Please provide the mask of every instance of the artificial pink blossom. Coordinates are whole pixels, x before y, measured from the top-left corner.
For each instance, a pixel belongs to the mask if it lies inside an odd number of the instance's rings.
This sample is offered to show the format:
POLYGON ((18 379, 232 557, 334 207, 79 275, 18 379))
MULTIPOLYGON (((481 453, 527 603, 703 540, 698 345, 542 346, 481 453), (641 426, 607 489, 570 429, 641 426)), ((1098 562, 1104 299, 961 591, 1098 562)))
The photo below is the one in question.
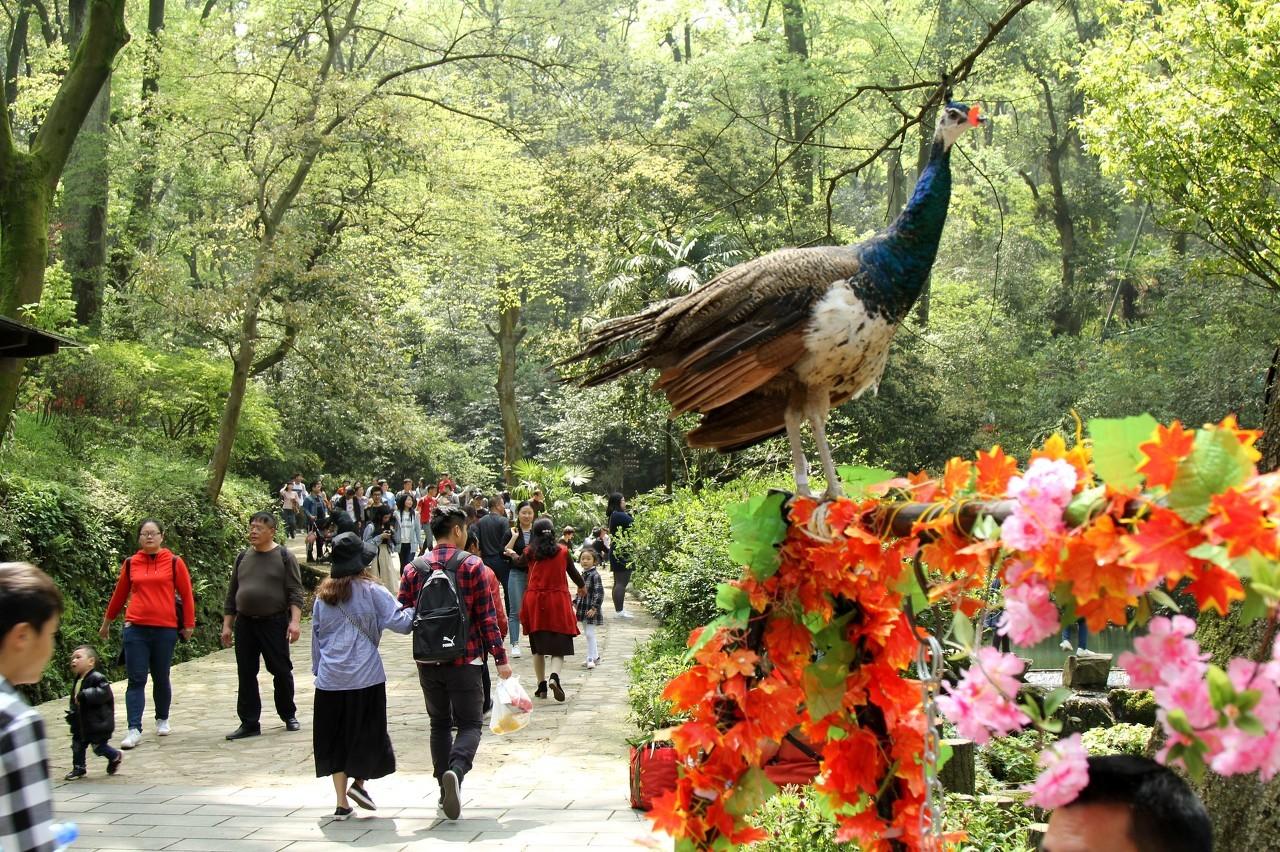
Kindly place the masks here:
POLYGON ((1033 805, 1049 810, 1071 804, 1088 783, 1087 755, 1080 734, 1075 734, 1040 752, 1040 763, 1044 768, 1033 784, 1023 788, 1032 794, 1028 800, 1033 805))
POLYGON ((985 646, 974 652, 972 664, 958 683, 944 685, 945 694, 937 698, 938 705, 946 717, 955 724, 960 735, 980 745, 987 742, 992 734, 1003 735, 1017 731, 1029 724, 1030 719, 1014 702, 1019 686, 1018 676, 1022 673, 1024 662, 1011 654, 1005 654, 990 646, 985 646))
POLYGON ((998 633, 1008 636, 1013 643, 1020 646, 1030 646, 1057 632, 1060 626, 1058 609, 1051 600, 1049 586, 1037 576, 1008 586, 1004 594, 1005 607, 998 624, 998 633))
POLYGON ((1033 550, 1041 546, 1053 535, 1060 534, 1066 527, 1061 515, 1069 503, 1077 481, 1076 469, 1066 461, 1040 458, 1033 461, 1024 475, 1011 478, 1006 494, 1016 501, 1014 509, 1001 525, 1001 538, 1004 544, 1011 549, 1024 551, 1033 550))
POLYGON ((1195 622, 1185 616, 1177 615, 1172 618, 1158 617, 1150 621, 1147 634, 1134 640, 1134 652, 1122 653, 1116 662, 1129 674, 1131 688, 1140 689, 1154 688, 1168 677, 1178 677, 1180 671, 1191 670, 1198 677, 1202 677, 1207 669, 1208 654, 1202 653, 1197 642, 1191 637, 1195 631, 1195 622))

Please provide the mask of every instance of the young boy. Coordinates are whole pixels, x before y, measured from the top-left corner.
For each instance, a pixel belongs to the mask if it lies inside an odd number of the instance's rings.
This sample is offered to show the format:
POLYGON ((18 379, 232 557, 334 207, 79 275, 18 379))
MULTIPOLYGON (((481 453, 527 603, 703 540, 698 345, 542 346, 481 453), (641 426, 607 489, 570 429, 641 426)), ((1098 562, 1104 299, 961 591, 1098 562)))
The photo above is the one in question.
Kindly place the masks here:
POLYGON ((66 718, 72 730, 72 749, 73 769, 64 777, 68 782, 86 776, 86 752, 88 746, 92 746, 94 753, 107 759, 107 775, 115 775, 123 759, 123 754, 108 743, 114 728, 114 699, 110 683, 102 672, 97 669, 98 661, 96 650, 91 645, 82 645, 72 653, 70 666, 77 679, 70 697, 66 718))
POLYGON ((14 686, 38 682, 51 655, 63 605, 62 596, 48 574, 27 563, 0 563, 0 849, 45 852, 55 848, 52 834, 53 810, 43 723, 39 713, 26 704, 14 686))

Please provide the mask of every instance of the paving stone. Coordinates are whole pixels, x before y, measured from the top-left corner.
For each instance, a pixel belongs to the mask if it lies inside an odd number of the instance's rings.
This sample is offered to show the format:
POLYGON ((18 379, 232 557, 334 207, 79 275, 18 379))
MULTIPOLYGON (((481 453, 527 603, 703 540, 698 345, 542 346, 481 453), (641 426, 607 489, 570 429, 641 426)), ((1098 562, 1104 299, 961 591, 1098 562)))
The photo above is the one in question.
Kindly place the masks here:
MULTIPOLYGON (((588 673, 571 660, 562 675, 569 700, 538 702, 532 722, 520 732, 500 737, 485 730, 476 763, 463 788, 463 819, 448 822, 437 812, 438 784, 432 776, 428 740, 429 724, 411 657, 411 637, 386 634, 380 647, 387 672, 388 720, 398 764, 397 774, 368 782, 380 810, 342 822, 331 821, 333 792, 329 778, 315 778, 310 730, 312 693, 309 622, 292 650, 301 733, 287 733, 271 713, 271 682, 265 671, 258 677, 265 708, 262 736, 228 744, 223 736, 237 725, 235 652, 227 649, 174 667, 173 735, 160 739, 148 728, 140 746, 128 752, 120 776, 55 783, 57 819, 79 822, 83 836, 74 849, 166 849, 220 852, 305 852, 310 849, 447 850, 466 845, 468 852, 597 848, 635 848, 637 840, 669 849, 670 839, 651 831, 649 820, 628 810, 626 663, 636 644, 650 634, 655 623, 636 605, 639 617, 631 621, 609 620, 601 632, 602 667, 588 673)), ((69 733, 63 719, 64 698, 38 707, 46 721, 54 779, 70 769, 69 733)), ((528 654, 512 662, 523 683, 532 690, 532 658, 528 654)), ((124 683, 116 683, 118 733, 124 730, 124 683)))

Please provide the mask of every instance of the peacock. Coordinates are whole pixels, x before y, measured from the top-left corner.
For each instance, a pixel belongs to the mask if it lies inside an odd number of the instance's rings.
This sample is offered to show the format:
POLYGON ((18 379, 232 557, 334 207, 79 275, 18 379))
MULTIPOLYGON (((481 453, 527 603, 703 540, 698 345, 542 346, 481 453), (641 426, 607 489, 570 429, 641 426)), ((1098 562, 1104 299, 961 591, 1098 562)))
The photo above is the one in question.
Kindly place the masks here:
POLYGON ((655 368, 661 371, 654 385, 669 399, 672 418, 686 412, 701 413, 700 425, 687 434, 688 445, 731 453, 785 432, 790 442, 798 494, 809 495, 809 468, 801 441, 802 423, 810 423, 827 484, 824 500, 841 495, 840 483, 825 434, 828 410, 878 387, 895 332, 922 291, 934 263, 949 204, 951 187, 950 150, 963 133, 984 121, 979 108, 948 100, 940 111, 929 157, 907 205, 888 229, 856 245, 781 249, 726 269, 702 287, 679 297, 660 301, 635 314, 607 321, 592 329, 590 342, 558 367, 602 355, 623 344, 635 344, 578 379, 583 386, 595 386, 637 369, 655 368))

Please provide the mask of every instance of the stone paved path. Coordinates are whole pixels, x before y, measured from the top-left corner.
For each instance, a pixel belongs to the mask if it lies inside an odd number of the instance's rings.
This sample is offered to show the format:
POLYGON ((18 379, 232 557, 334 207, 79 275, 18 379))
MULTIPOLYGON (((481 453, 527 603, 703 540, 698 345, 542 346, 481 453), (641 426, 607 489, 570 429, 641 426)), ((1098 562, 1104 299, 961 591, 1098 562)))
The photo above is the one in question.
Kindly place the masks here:
MULTIPOLYGON (((64 699, 39 706, 46 721, 59 819, 77 822, 82 836, 72 849, 207 850, 221 852, 328 849, 415 850, 461 848, 489 850, 633 849, 669 845, 627 802, 626 660, 655 625, 637 606, 635 620, 610 619, 601 631, 602 666, 590 672, 580 668, 586 650, 583 638, 576 640, 578 657, 567 661, 563 677, 567 702, 537 701, 533 722, 522 731, 501 738, 485 730, 476 763, 463 788, 464 814, 456 823, 439 818, 427 741, 428 721, 411 659, 409 637, 386 633, 381 645, 388 676, 388 715, 398 763, 397 774, 368 784, 379 808, 375 813, 359 811, 347 822, 332 822, 333 792, 329 778, 315 778, 310 732, 312 683, 308 621, 293 651, 301 733, 287 733, 272 714, 270 677, 263 672, 259 678, 264 702, 263 735, 232 743, 223 737, 238 724, 235 714, 236 677, 233 651, 226 650, 174 667, 173 735, 162 739, 154 736, 149 694, 144 739, 126 758, 118 776, 105 776, 105 761, 89 753, 89 777, 72 783, 59 780, 70 768, 69 732, 63 719, 64 699)), ((125 731, 123 682, 114 684, 117 712, 116 745, 125 731)), ((533 692, 531 657, 527 653, 513 664, 524 685, 533 692)))

